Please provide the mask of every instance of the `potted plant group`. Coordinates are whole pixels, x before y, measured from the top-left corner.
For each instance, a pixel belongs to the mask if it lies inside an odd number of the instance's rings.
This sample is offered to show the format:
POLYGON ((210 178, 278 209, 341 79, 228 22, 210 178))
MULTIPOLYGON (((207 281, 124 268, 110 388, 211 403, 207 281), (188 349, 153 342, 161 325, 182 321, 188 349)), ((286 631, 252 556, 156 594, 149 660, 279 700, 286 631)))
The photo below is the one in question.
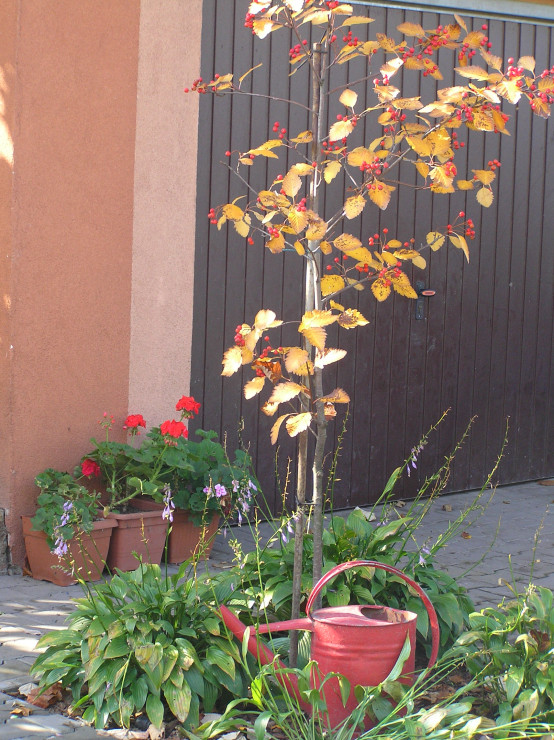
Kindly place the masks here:
MULTIPOLYGON (((151 562, 159 562, 168 533, 167 561, 179 564, 193 555, 208 557, 221 518, 237 518, 239 522, 249 510, 252 498, 258 487, 252 479, 250 456, 243 450, 236 450, 231 461, 224 446, 215 439, 215 432, 196 431, 201 439, 197 442, 188 439, 187 420, 197 414, 201 405, 191 397, 184 396, 175 404, 180 418, 168 420, 149 430, 139 446, 111 441, 108 435, 113 426, 113 418, 106 415, 102 423, 107 435, 103 441, 92 440, 94 447, 81 461, 81 472, 88 477, 99 477, 105 487, 104 501, 106 514, 115 517, 119 527, 112 540, 108 561, 109 568, 132 569, 136 564, 135 552, 151 562)), ((127 416, 124 426, 134 440, 147 424, 141 413, 127 416)))
POLYGON ((117 524, 113 518, 103 517, 99 511, 99 494, 90 491, 69 473, 50 468, 39 474, 34 480, 41 491, 37 500, 37 509, 34 517, 22 516, 23 531, 29 567, 34 578, 53 582, 58 585, 69 585, 75 583, 79 577, 85 580, 99 580, 105 565, 112 533, 117 524))

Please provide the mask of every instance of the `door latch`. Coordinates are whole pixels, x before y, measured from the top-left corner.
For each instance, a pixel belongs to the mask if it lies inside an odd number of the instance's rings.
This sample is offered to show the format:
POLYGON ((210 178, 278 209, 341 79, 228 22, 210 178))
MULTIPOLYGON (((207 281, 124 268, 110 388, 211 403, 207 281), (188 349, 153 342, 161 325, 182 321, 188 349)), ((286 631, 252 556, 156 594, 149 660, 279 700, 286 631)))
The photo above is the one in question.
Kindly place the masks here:
POLYGON ((425 299, 431 297, 435 295, 436 291, 429 289, 425 289, 425 283, 421 281, 417 281, 415 284, 415 289, 418 296, 416 300, 415 319, 418 320, 423 320, 425 317, 425 313, 424 309, 425 305, 425 299))

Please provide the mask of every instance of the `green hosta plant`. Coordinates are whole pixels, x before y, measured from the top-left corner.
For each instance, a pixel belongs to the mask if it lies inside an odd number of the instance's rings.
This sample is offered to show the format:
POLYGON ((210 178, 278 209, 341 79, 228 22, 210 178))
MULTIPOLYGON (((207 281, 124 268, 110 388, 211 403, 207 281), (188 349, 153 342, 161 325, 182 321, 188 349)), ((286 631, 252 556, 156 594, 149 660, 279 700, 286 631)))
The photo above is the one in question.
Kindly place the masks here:
POLYGON ((488 608, 470 615, 471 630, 461 636, 457 642, 457 651, 464 654, 468 669, 477 677, 486 679, 494 688, 497 696, 499 717, 504 721, 525 719, 547 710, 549 720, 554 723, 554 605, 553 592, 547 588, 530 585, 524 594, 515 593, 514 600, 505 601, 496 608, 488 608))
POLYGON ((152 724, 161 728, 165 716, 173 716, 188 726, 197 726, 200 710, 211 711, 222 697, 246 696, 247 686, 238 647, 220 633, 220 623, 209 604, 218 596, 207 581, 198 578, 183 580, 189 563, 185 563, 175 575, 164 576, 159 566, 142 564, 136 571, 118 574, 109 582, 97 586, 83 598, 75 600, 75 610, 69 617, 69 627, 43 636, 37 647, 46 649, 31 668, 43 689, 57 682, 71 690, 74 708, 84 707, 83 719, 102 729, 111 721, 127 728, 133 715, 145 713, 152 724))

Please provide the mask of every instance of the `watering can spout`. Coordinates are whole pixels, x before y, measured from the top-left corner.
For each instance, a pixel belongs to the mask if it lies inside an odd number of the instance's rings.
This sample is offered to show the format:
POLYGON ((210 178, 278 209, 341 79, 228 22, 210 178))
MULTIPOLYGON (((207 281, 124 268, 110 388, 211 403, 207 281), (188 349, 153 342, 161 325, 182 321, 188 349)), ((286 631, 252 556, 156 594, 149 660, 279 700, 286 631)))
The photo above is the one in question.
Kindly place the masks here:
MULTIPOLYGON (((248 638, 248 651, 263 665, 276 663, 276 678, 291 695, 295 697, 304 711, 311 712, 311 706, 301 698, 296 677, 290 673, 287 667, 264 643, 256 638, 256 632, 255 628, 244 625, 233 612, 224 605, 220 605, 218 609, 224 623, 231 633, 241 642, 247 629, 251 632, 248 638)), ((291 620, 277 624, 283 629, 310 629, 312 620, 306 619, 291 620)), ((265 629, 262 624, 257 632, 267 632, 273 625, 268 625, 265 629)))

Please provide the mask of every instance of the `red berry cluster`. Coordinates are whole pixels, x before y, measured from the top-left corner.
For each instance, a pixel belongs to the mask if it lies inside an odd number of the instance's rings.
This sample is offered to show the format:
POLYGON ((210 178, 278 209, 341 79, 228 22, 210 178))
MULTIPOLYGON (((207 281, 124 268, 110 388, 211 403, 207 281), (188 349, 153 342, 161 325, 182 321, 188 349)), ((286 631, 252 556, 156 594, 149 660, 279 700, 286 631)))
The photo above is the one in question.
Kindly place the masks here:
POLYGON ((426 68, 423 73, 423 76, 426 77, 435 73, 439 70, 438 66, 436 64, 434 65, 426 68))
POLYGON ((490 171, 495 171, 497 168, 501 166, 501 162, 499 160, 495 159, 494 160, 490 160, 487 162, 487 166, 492 170, 490 171))
POLYGON ((445 172, 448 177, 455 177, 457 174, 457 169, 455 165, 452 161, 447 161, 444 166, 444 168, 445 172))
POLYGON ((208 215, 208 220, 209 218, 211 224, 217 224, 218 222, 214 208, 212 207, 209 212, 208 215))
POLYGON ((466 56, 469 61, 476 53, 476 49, 469 49, 469 44, 464 43, 461 48, 460 52, 458 54, 458 59, 461 63, 466 56))
POLYGON ((184 92, 187 93, 191 91, 193 92, 197 92, 200 94, 205 94, 208 92, 207 87, 205 83, 203 83, 203 78, 199 77, 193 81, 191 89, 187 87, 184 88, 184 92))
POLYGON ((299 212, 304 212, 308 209, 306 205, 307 201, 306 197, 303 197, 296 206, 296 210, 299 212))
POLYGON ((280 128, 280 125, 278 121, 275 121, 272 128, 273 132, 275 133, 279 132, 278 136, 279 136, 280 140, 284 138, 287 132, 287 128, 280 128))
POLYGON ((373 161, 374 162, 369 163, 365 161, 360 165, 360 170, 363 172, 368 172, 372 175, 378 176, 382 174, 382 168, 388 168, 388 163, 384 163, 376 156, 373 161))
POLYGON ((245 17, 244 26, 244 27, 249 28, 253 28, 253 23, 256 15, 249 12, 247 12, 245 17))
POLYGON ((424 47, 423 52, 428 55, 432 55, 437 50, 449 43, 450 39, 450 34, 447 29, 440 25, 439 25, 433 34, 428 37, 418 39, 419 44, 424 47))
POLYGON ((341 146, 338 144, 333 144, 326 141, 325 140, 322 144, 322 148, 327 151, 329 152, 334 151, 332 150, 337 151, 341 149, 341 146))
POLYGON ((458 137, 457 131, 453 131, 452 134, 452 138, 453 142, 452 145, 455 150, 457 150, 460 148, 464 148, 465 146, 465 142, 461 142, 457 141, 458 137))
POLYGON ((275 227, 271 226, 268 226, 268 231, 269 235, 273 238, 275 238, 279 237, 280 233, 279 229, 275 227))
POLYGON ((332 10, 338 7, 340 3, 339 0, 327 0, 326 3, 327 7, 331 10, 332 10))
POLYGON ((474 229, 474 223, 471 219, 467 219, 467 227, 465 231, 465 235, 471 239, 474 239, 476 233, 474 229))
POLYGON ((244 338, 241 333, 242 329, 242 325, 238 325, 235 330, 235 334, 234 339, 236 345, 239 346, 244 346, 245 342, 244 338))
POLYGON ((358 45, 359 41, 358 37, 353 37, 352 32, 350 29, 347 34, 343 37, 343 42, 347 44, 350 47, 355 47, 358 45))
POLYGON ((289 56, 291 61, 302 55, 304 53, 302 47, 308 45, 308 40, 304 39, 301 44, 297 44, 289 50, 289 56))

